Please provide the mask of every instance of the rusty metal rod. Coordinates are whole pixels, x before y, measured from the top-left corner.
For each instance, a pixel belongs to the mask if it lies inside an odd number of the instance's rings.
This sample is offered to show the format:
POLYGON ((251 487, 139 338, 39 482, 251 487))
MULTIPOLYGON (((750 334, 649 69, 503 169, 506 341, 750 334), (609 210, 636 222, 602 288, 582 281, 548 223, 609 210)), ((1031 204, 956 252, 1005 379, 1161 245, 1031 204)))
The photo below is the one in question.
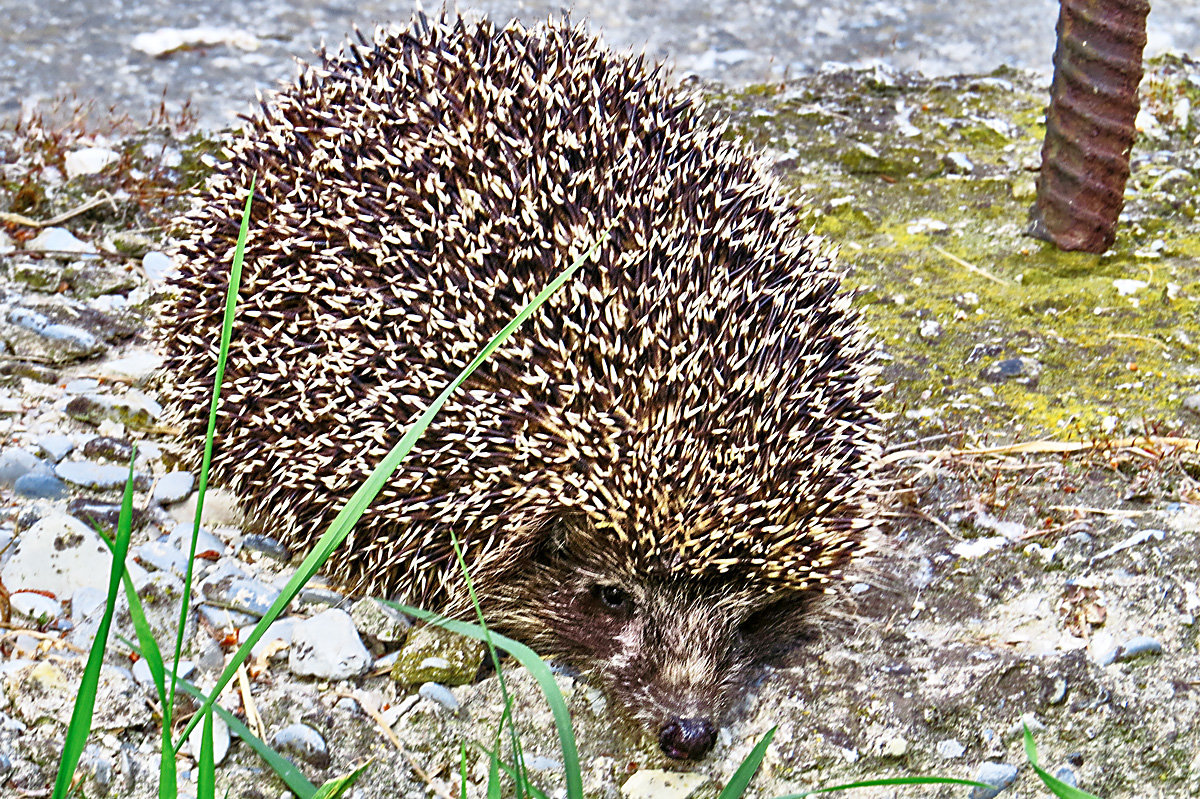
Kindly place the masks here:
POLYGON ((1063 249, 1101 253, 1114 243, 1116 224, 1124 203, 1124 188, 1130 172, 1130 153, 1136 134, 1134 124, 1138 109, 1137 89, 1143 75, 1142 54, 1146 39, 1146 22, 1150 7, 1147 0, 1060 0, 1053 78, 1035 206, 1031 209, 1029 234, 1051 242, 1063 249))

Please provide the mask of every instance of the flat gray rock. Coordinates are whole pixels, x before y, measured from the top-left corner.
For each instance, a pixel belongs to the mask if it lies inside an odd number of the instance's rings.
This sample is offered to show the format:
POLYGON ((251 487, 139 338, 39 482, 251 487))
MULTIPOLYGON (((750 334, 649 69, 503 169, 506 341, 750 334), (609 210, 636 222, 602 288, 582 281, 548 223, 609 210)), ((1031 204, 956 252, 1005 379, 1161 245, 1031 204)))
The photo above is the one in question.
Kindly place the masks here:
POLYGON ((181 501, 189 496, 195 484, 195 479, 192 473, 188 471, 174 471, 160 477, 154 487, 152 495, 153 501, 162 504, 171 504, 181 501))
POLYGON ((27 589, 47 592, 59 598, 69 597, 82 587, 91 587, 106 591, 111 567, 111 555, 97 533, 81 521, 65 514, 55 514, 41 519, 18 536, 13 555, 0 571, 0 578, 8 589, 14 592, 27 589))
POLYGON ((57 465, 55 472, 58 477, 70 483, 91 489, 110 489, 123 487, 129 476, 129 471, 126 467, 113 464, 104 464, 91 461, 65 461, 57 465))
POLYGON ((343 679, 361 674, 371 663, 371 656, 360 639, 349 614, 342 610, 330 609, 298 623, 294 628, 288 667, 294 674, 331 679, 343 679))

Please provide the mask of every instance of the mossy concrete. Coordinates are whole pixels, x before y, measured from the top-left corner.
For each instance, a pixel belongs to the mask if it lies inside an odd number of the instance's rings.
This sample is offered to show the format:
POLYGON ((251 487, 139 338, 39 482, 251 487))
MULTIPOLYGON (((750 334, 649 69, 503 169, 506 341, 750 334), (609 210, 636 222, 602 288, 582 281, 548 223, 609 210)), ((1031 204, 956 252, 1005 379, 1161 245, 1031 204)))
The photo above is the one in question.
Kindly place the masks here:
POLYGON ((1200 174, 1200 67, 1183 58, 1163 57, 1151 63, 1142 91, 1143 114, 1116 245, 1103 255, 1067 253, 1025 235, 1040 155, 1047 88, 1022 73, 1002 70, 988 76, 931 80, 882 72, 833 71, 799 83, 711 94, 716 116, 732 116, 734 136, 765 149, 781 179, 804 197, 803 213, 813 230, 838 245, 848 285, 859 292, 859 305, 887 353, 886 377, 894 386, 884 405, 899 416, 894 429, 958 429, 973 437, 1083 436, 1143 429, 1143 422, 1182 425, 1181 400, 1200 389, 1197 355, 1200 342, 1200 174), (987 365, 1010 358, 1032 359, 1042 367, 1035 385, 980 377, 987 365))

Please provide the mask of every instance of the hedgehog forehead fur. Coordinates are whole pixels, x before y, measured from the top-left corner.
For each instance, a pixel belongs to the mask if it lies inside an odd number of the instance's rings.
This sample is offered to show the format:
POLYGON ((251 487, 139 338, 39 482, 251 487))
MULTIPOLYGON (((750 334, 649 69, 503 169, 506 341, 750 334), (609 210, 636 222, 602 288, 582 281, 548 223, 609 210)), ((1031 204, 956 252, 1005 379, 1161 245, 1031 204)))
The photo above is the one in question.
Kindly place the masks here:
POLYGON ((182 270, 160 321, 177 421, 193 445, 202 440, 226 282, 245 191, 257 179, 243 281, 219 420, 214 477, 238 493, 251 518, 291 545, 307 545, 435 395, 535 293, 601 237, 597 255, 494 354, 451 400, 380 494, 329 568, 342 584, 439 607, 461 598, 448 529, 456 532, 483 593, 554 539, 629 578, 731 581, 763 591, 825 591, 864 544, 873 519, 871 466, 879 450, 874 356, 825 249, 799 226, 795 208, 759 160, 725 139, 693 95, 670 86, 639 58, 612 53, 581 28, 553 22, 530 28, 448 19, 377 34, 330 55, 266 101, 236 139, 177 233, 182 270))

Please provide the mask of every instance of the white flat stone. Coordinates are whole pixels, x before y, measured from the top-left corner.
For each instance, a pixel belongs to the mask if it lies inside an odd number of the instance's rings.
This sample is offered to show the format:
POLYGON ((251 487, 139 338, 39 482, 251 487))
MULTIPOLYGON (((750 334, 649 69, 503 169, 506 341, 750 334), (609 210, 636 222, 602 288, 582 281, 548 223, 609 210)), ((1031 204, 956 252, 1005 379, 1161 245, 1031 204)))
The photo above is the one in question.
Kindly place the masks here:
POLYGON ((692 772, 688 773, 674 772, 652 769, 641 769, 632 775, 621 787, 621 796, 625 799, 686 799, 694 795, 709 782, 709 778, 704 774, 692 772))
POLYGON ((109 165, 117 161, 120 157, 118 153, 110 149, 99 147, 89 147, 67 153, 64 160, 68 178, 73 178, 77 176, 95 174, 100 172, 109 165))
POLYGON ((368 668, 371 662, 371 656, 360 639, 349 614, 341 610, 331 609, 295 624, 289 656, 289 668, 294 674, 331 679, 343 679, 360 674, 368 668))
POLYGON ((25 246, 28 250, 76 253, 95 253, 96 249, 89 243, 79 240, 69 231, 63 228, 49 227, 43 230, 35 237, 27 242, 25 246))
POLYGON ((143 256, 142 264, 143 270, 150 281, 155 284, 160 283, 172 272, 177 268, 171 258, 162 252, 150 251, 143 256))
POLYGON ((135 349, 127 352, 123 357, 97 364, 95 371, 106 377, 130 381, 136 384, 141 384, 163 365, 163 358, 152 350, 144 349, 135 349))
MULTIPOLYGON (((214 712, 213 717, 213 755, 214 763, 219 765, 225 758, 230 746, 230 734, 228 726, 224 720, 214 712)), ((203 733, 203 721, 201 721, 189 735, 188 744, 193 758, 199 759, 203 733)))
POLYGON ((134 36, 131 42, 132 49, 157 58, 179 50, 203 46, 226 45, 249 51, 256 50, 259 45, 258 39, 248 32, 229 28, 207 27, 184 28, 161 28, 134 36))
POLYGON ((97 533, 81 521, 65 514, 56 514, 43 518, 22 533, 16 543, 15 552, 0 572, 0 578, 10 591, 41 590, 63 599, 72 596, 79 588, 90 587, 106 592, 111 568, 111 555, 97 533))
POLYGON ((15 592, 11 597, 11 608, 19 615, 35 623, 57 619, 61 614, 63 609, 59 601, 33 591, 15 592))
POLYGON ((192 473, 187 471, 173 471, 160 477, 153 488, 152 497, 154 501, 160 504, 171 504, 185 499, 192 491, 195 483, 195 479, 192 473))

